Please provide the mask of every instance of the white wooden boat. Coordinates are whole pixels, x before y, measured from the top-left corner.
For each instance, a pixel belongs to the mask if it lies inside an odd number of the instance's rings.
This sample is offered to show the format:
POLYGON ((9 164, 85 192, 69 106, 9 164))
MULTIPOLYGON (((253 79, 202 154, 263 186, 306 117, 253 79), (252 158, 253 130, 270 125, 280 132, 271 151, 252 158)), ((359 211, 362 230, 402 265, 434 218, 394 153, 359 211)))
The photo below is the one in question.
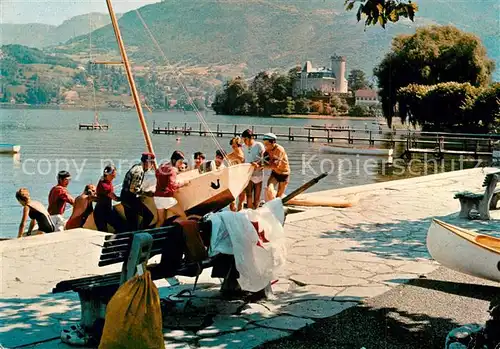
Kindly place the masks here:
POLYGON ((434 218, 427 233, 427 248, 432 257, 441 264, 453 270, 481 278, 493 281, 500 282, 500 239, 487 235, 476 233, 441 221, 434 218))
POLYGON ((12 144, 0 144, 0 154, 15 154, 20 152, 21 147, 20 145, 12 144))
POLYGON ((325 144, 320 148, 320 152, 324 153, 339 154, 354 154, 374 156, 393 156, 393 149, 387 149, 371 147, 356 146, 350 145, 335 145, 325 144))
MULTIPOLYGON (((178 175, 178 180, 189 180, 190 184, 184 187, 180 188, 174 196, 177 199, 178 203, 188 216, 195 215, 202 216, 210 212, 214 212, 227 206, 236 199, 239 195, 247 186, 253 171, 253 166, 250 164, 239 164, 213 171, 201 174, 197 170, 185 172, 178 175)), ((154 215, 153 224, 157 221, 157 213, 153 198, 147 197, 143 200, 146 205, 154 215)), ((83 226, 84 228, 96 230, 96 228, 92 213, 83 226)), ((115 207, 124 220, 125 218, 122 204, 117 204, 115 207)), ((169 211, 167 211, 167 222, 172 221, 176 217, 169 211)))

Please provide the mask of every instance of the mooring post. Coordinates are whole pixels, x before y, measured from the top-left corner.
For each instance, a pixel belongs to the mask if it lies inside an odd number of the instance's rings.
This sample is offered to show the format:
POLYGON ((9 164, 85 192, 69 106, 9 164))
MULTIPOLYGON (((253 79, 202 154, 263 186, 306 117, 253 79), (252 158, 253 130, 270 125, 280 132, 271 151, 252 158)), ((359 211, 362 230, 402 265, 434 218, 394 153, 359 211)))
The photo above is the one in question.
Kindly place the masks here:
POLYGON ((167 134, 170 134, 170 122, 168 122, 167 125, 167 134))
POLYGON ((327 129, 327 143, 333 142, 332 141, 330 137, 330 131, 331 130, 327 129))
POLYGON ((234 137, 238 136, 237 135, 237 126, 235 123, 234 128, 234 137))
POLYGON ((308 129, 308 142, 312 141, 311 140, 311 131, 312 130, 308 129))
POLYGON ((217 136, 221 137, 219 129, 220 129, 220 127, 218 123, 217 125, 217 129, 216 133, 217 131, 217 136))
POLYGON ((353 140, 351 138, 351 131, 349 128, 348 133, 348 144, 353 144, 353 140))
POLYGON ((374 142, 372 138, 372 130, 370 130, 369 133, 369 145, 374 145, 374 142))

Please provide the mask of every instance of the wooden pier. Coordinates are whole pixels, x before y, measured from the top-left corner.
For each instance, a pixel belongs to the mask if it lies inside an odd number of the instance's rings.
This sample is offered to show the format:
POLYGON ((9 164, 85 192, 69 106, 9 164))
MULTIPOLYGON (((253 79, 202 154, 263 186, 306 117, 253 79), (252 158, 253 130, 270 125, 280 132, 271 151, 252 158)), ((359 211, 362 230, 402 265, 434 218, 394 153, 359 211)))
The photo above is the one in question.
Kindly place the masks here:
MULTIPOLYGON (((355 141, 367 141, 372 145, 377 141, 392 141, 392 139, 384 139, 379 137, 385 133, 381 130, 359 129, 355 129, 347 127, 340 127, 336 128, 332 127, 325 128, 311 127, 306 126, 302 127, 297 126, 265 125, 222 124, 209 124, 210 131, 206 129, 202 123, 187 123, 179 124, 168 122, 165 127, 157 127, 154 121, 152 134, 181 135, 187 136, 191 135, 206 136, 211 132, 215 137, 231 137, 240 136, 245 129, 251 129, 256 139, 260 138, 266 133, 270 132, 276 134, 277 137, 291 141, 300 140, 306 140, 310 142, 323 141, 330 143, 336 140, 346 140, 351 144, 355 141), (340 135, 339 132, 346 133, 346 135, 340 135)), ((404 142, 401 140, 393 139, 396 142, 404 142)))
POLYGON ((350 144, 367 144, 371 146, 379 145, 385 148, 396 148, 397 144, 405 143, 400 157, 411 159, 412 155, 423 154, 430 154, 441 159, 444 155, 457 156, 471 156, 476 158, 482 156, 491 157, 495 143, 500 141, 500 134, 476 134, 454 133, 426 132, 414 130, 401 130, 374 128, 357 129, 347 126, 327 127, 268 125, 223 124, 181 123, 167 122, 166 126, 160 127, 153 122, 153 134, 180 135, 188 136, 193 135, 206 136, 211 133, 217 137, 231 137, 240 136, 245 129, 251 129, 257 139, 261 138, 264 134, 270 132, 276 134, 279 140, 295 141, 300 140, 311 142, 319 141, 329 143, 340 141, 350 144))
POLYGON ((108 130, 109 128, 110 127, 106 124, 102 124, 84 123, 80 123, 79 126, 79 130, 108 130))

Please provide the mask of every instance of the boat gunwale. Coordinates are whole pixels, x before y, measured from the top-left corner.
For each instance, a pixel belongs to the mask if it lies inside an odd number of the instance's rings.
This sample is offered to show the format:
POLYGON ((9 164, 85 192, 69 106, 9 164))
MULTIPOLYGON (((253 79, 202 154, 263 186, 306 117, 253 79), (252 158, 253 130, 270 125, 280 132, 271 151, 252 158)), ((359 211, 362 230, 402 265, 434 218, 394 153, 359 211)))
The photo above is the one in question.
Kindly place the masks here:
POLYGON ((490 237, 490 236, 469 231, 463 228, 458 227, 448 223, 441 221, 437 219, 433 218, 433 222, 437 223, 440 226, 444 228, 448 231, 461 238, 462 239, 472 243, 474 245, 487 250, 496 254, 500 257, 500 250, 495 249, 483 244, 476 242, 475 238, 479 236, 483 236, 490 237), (469 235, 467 236, 473 237, 473 240, 468 239, 463 235, 469 235), (464 234, 456 234, 458 233, 454 230, 458 230, 458 232, 464 234), (448 229, 450 225, 453 230, 448 229))

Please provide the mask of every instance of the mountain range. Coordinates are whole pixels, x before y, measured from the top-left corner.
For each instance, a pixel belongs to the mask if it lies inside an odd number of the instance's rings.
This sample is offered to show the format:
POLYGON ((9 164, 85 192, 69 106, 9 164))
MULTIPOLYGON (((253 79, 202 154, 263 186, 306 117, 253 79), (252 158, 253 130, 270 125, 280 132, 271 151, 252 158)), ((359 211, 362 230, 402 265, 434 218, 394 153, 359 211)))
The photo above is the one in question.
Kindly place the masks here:
POLYGON ((38 23, 20 24, 0 23, 0 45, 13 44, 19 44, 31 47, 40 48, 62 44, 73 38, 89 33, 110 23, 109 15, 102 13, 88 13, 90 14, 76 16, 69 19, 57 26, 53 25, 38 23))
MULTIPOLYGON (((286 69, 310 59, 314 66, 329 66, 329 58, 333 53, 347 57, 347 69, 362 69, 370 76, 373 68, 390 48, 391 39, 398 34, 412 34, 417 26, 433 24, 452 24, 461 29, 478 35, 486 46, 490 57, 500 66, 500 35, 499 2, 495 0, 482 0, 467 2, 451 2, 447 0, 416 0, 419 7, 415 22, 403 19, 398 23, 388 25, 386 29, 375 26, 365 28, 362 22, 356 22, 355 11, 346 12, 343 8, 343 0, 185 0, 165 0, 157 3, 141 7, 138 11, 162 49, 170 63, 207 67, 228 64, 243 67, 242 72, 251 75, 262 69, 286 69)), ((50 47, 51 51, 78 57, 89 51, 89 41, 92 40, 92 50, 102 54, 118 56, 116 40, 107 15, 101 15, 101 27, 88 34, 88 17, 80 16, 68 21, 74 23, 81 21, 71 29, 61 30, 62 25, 52 29, 46 39, 30 38, 41 46, 50 47)), ((121 16, 119 23, 129 56, 136 63, 166 65, 136 12, 130 11, 121 16)), ((12 35, 8 40, 21 40, 21 36, 12 35)), ((495 79, 500 80, 499 68, 495 72, 495 79)), ((44 36, 40 30, 31 29, 39 36, 44 36)))

